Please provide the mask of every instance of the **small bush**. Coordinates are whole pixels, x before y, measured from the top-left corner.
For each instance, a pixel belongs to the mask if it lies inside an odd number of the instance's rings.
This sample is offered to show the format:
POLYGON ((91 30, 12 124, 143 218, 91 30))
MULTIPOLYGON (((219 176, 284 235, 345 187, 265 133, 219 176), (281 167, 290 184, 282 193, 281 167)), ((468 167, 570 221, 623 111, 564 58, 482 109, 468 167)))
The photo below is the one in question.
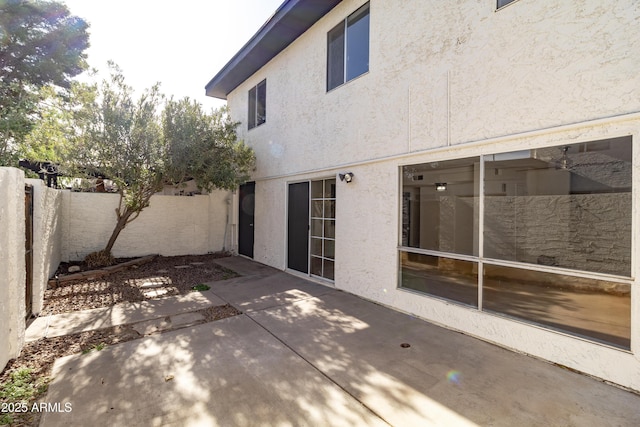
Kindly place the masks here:
POLYGON ((97 251, 89 254, 85 257, 84 261, 88 267, 92 268, 99 267, 103 267, 113 265, 117 262, 110 252, 101 251, 97 251))

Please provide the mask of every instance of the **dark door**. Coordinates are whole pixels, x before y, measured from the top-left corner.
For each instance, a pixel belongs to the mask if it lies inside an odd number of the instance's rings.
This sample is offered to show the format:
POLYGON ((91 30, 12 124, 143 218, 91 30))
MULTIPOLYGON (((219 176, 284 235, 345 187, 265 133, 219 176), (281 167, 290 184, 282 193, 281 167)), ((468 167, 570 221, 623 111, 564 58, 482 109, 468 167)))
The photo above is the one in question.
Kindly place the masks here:
POLYGON ((299 271, 304 273, 308 273, 308 264, 309 256, 308 252, 309 234, 309 182, 300 182, 302 183, 289 184, 288 205, 288 268, 299 271))
POLYGON ((254 221, 255 199, 255 182, 249 182, 240 186, 239 193, 239 237, 238 250, 239 254, 244 255, 253 259, 254 253, 254 221))
POLYGON ((25 265, 26 269, 25 292, 26 309, 25 314, 26 319, 30 318, 32 314, 33 282, 33 198, 33 187, 27 184, 25 187, 25 265))

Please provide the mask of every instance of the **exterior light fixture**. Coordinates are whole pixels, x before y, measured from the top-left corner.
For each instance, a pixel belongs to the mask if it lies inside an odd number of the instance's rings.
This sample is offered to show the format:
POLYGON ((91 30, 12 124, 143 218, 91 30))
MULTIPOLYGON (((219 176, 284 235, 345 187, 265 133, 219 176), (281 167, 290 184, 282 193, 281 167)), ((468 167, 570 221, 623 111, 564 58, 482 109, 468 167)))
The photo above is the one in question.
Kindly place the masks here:
POLYGON ((441 192, 446 191, 447 185, 446 183, 437 183, 435 184, 436 188, 436 191, 441 192))
POLYGON ((556 162, 556 169, 563 170, 567 170, 571 169, 573 165, 573 161, 568 157, 567 152, 569 151, 570 147, 565 145, 562 149, 562 157, 558 160, 556 162))
POLYGON ((346 172, 348 173, 340 174, 339 173, 339 177, 341 181, 346 181, 344 182, 348 183, 352 182, 354 175, 352 172, 346 172))

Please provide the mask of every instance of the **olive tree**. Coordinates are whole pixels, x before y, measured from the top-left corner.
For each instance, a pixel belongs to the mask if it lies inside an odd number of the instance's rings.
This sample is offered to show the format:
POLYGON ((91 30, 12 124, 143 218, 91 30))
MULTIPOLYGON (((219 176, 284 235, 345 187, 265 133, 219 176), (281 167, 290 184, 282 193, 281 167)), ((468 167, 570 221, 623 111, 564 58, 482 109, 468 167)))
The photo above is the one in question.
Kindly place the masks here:
POLYGON ((237 140, 236 131, 237 123, 232 122, 225 109, 217 110, 210 113, 205 112, 199 104, 186 98, 181 100, 164 100, 157 84, 136 97, 132 88, 126 84, 122 72, 112 64, 112 75, 102 83, 93 102, 85 104, 82 119, 76 123, 77 134, 70 147, 68 164, 73 165, 75 170, 89 176, 101 176, 113 181, 120 197, 118 206, 115 211, 116 223, 110 238, 103 250, 90 255, 87 261, 96 260, 95 264, 106 264, 112 262, 111 251, 121 231, 148 207, 152 196, 168 184, 177 185, 193 178, 201 189, 210 190, 215 188, 232 189, 247 179, 254 166, 255 158, 253 151, 242 142, 237 140))

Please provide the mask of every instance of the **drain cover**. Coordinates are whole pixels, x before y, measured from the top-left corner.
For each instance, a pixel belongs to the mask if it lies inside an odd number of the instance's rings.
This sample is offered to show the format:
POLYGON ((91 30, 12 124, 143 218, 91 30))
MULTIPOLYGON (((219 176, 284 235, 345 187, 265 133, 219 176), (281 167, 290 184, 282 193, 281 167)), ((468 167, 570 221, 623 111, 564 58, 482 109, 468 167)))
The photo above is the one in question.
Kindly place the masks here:
POLYGON ((403 348, 409 348, 410 346, 410 344, 408 343, 402 343, 400 346, 403 348))

